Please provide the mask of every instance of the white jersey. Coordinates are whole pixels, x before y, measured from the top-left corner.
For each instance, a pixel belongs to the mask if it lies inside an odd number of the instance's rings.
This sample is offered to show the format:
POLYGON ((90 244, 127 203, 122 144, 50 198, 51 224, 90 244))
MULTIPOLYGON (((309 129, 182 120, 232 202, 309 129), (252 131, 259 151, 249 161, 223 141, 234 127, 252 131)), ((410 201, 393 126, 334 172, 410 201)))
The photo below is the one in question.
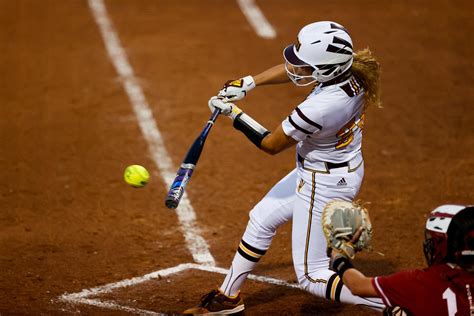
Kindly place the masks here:
POLYGON ((308 162, 319 161, 338 163, 349 161, 361 152, 363 123, 364 117, 364 91, 361 85, 353 75, 345 81, 327 86, 321 85, 311 92, 304 102, 298 105, 295 109, 282 123, 284 133, 299 142, 297 146, 297 153, 308 162))

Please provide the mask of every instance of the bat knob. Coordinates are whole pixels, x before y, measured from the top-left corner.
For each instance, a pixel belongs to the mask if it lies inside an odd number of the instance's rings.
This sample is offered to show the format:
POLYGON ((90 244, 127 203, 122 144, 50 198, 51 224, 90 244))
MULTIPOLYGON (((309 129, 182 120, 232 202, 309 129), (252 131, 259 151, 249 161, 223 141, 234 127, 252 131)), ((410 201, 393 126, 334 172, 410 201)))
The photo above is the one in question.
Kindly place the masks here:
POLYGON ((179 199, 177 202, 176 200, 171 198, 167 198, 165 201, 165 204, 168 209, 176 209, 179 203, 179 199))
POLYGON ((184 192, 184 186, 183 186, 181 181, 178 181, 169 191, 167 196, 165 200, 165 204, 167 208, 172 209, 176 209, 178 205, 179 204, 184 192))

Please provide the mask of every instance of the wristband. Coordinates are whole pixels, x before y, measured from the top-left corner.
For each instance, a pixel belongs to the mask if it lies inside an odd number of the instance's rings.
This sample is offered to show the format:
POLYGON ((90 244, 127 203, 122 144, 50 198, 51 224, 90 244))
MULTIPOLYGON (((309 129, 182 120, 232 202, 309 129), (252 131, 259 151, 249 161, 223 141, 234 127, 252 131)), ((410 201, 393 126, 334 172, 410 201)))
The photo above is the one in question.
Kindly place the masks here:
POLYGON ((230 114, 229 115, 232 120, 235 120, 238 115, 243 112, 241 109, 234 104, 232 107, 232 110, 230 114))
POLYGON ((233 125, 236 129, 241 131, 247 138, 259 148, 261 148, 261 144, 263 140, 270 132, 264 127, 257 122, 241 110, 241 109, 234 105, 232 108, 232 111, 229 116, 234 120, 233 125))
POLYGON ((354 267, 352 263, 349 259, 344 256, 341 255, 341 256, 336 257, 332 263, 332 268, 341 278, 342 279, 344 272, 349 269, 354 267))
POLYGON ((255 88, 256 86, 254 78, 250 75, 247 76, 241 79, 243 79, 243 84, 245 85, 244 89, 247 91, 249 91, 255 88))

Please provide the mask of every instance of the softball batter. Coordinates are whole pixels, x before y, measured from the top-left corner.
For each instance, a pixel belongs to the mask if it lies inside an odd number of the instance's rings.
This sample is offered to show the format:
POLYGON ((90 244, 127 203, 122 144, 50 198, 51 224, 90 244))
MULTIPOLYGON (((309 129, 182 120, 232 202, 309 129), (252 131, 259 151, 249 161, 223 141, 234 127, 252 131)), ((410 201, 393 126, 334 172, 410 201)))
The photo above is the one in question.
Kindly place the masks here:
POLYGON ((364 173, 364 165, 361 149, 364 112, 368 104, 379 104, 379 66, 368 49, 353 54, 353 43, 345 28, 335 22, 318 22, 307 25, 300 30, 297 42, 284 49, 285 64, 275 66, 254 77, 250 76, 227 83, 219 93, 219 97, 214 97, 209 100, 211 111, 218 108, 233 120, 233 126, 242 132, 260 149, 270 154, 276 154, 296 144, 296 168, 276 184, 250 212, 250 219, 228 273, 221 287, 205 295, 198 306, 187 310, 186 314, 232 314, 243 310, 244 306, 239 291, 246 278, 269 248, 278 227, 292 219, 292 253, 295 271, 301 287, 316 296, 340 302, 365 305, 377 309, 385 307, 380 300, 355 296, 345 287, 337 274, 328 268, 329 260, 326 251, 326 241, 321 228, 321 213, 326 203, 334 199, 352 201, 359 191, 364 173), (300 87, 316 83, 315 88, 302 103, 298 105, 282 123, 271 133, 230 101, 241 100, 255 86, 260 85, 291 82, 300 87))

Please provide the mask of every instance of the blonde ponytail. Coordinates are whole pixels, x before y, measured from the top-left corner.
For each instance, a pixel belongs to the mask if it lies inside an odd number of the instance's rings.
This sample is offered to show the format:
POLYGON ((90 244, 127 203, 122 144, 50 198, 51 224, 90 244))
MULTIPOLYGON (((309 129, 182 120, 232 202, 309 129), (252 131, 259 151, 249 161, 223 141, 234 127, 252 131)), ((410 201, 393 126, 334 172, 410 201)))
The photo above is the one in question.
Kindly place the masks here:
POLYGON ((360 80, 363 87, 365 91, 365 98, 367 106, 373 105, 379 107, 381 107, 381 105, 380 73, 381 73, 380 65, 368 47, 355 53, 353 62, 352 67, 352 72, 356 78, 360 80))

